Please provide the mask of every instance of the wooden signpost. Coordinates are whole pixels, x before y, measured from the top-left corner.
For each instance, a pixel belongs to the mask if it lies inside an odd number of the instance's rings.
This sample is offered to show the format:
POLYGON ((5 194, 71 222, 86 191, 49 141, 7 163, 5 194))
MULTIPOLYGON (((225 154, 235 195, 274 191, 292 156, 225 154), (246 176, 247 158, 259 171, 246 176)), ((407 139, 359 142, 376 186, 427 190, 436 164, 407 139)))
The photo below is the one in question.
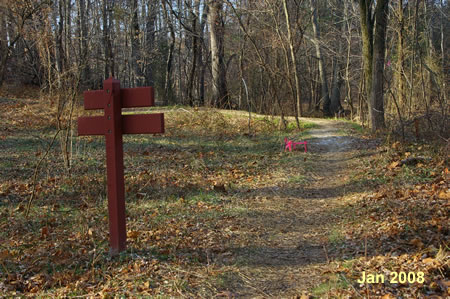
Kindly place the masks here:
POLYGON ((164 113, 149 114, 122 115, 121 108, 142 107, 154 106, 154 91, 152 87, 129 88, 120 89, 120 82, 112 77, 104 81, 103 90, 89 91, 84 92, 84 108, 87 110, 104 109, 104 116, 82 117, 78 118, 78 136, 89 135, 105 135, 106 141, 107 184, 109 220, 110 242, 110 253, 114 255, 124 250, 126 245, 125 197, 124 180, 123 147, 123 134, 147 134, 164 133, 164 113))

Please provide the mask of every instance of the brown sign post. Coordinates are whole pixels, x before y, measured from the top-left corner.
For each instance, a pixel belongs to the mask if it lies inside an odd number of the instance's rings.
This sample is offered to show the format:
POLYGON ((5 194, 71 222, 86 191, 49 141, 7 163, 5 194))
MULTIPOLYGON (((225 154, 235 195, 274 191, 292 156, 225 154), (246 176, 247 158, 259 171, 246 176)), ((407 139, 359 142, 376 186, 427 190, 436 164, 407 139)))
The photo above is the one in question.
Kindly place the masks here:
POLYGON ((84 106, 86 110, 104 109, 104 116, 82 117, 78 118, 78 136, 87 135, 105 135, 106 139, 107 183, 110 241, 110 251, 113 256, 126 248, 125 198, 124 179, 123 148, 122 134, 147 134, 164 133, 164 113, 149 114, 122 115, 121 108, 142 107, 154 106, 154 91, 152 87, 129 88, 121 89, 119 81, 113 78, 110 78, 104 81, 103 90, 91 91, 84 92, 84 106))

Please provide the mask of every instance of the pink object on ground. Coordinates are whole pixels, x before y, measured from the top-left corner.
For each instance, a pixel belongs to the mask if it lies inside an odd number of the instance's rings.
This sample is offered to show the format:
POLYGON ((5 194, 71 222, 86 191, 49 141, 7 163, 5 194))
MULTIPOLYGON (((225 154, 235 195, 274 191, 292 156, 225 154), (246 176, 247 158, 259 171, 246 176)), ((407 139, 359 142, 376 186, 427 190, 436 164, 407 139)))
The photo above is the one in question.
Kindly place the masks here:
POLYGON ((295 150, 296 145, 300 145, 302 144, 304 145, 305 153, 307 152, 307 141, 305 141, 295 142, 286 138, 285 139, 285 152, 287 148, 290 151, 295 150))

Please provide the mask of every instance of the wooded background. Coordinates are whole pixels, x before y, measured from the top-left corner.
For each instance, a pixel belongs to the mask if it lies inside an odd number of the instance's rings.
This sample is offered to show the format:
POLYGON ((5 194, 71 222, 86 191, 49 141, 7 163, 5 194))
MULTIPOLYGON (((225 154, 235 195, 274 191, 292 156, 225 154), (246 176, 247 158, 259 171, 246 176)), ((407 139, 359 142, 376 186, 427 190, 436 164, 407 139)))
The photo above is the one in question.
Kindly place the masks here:
POLYGON ((104 79, 113 76, 119 79, 123 87, 154 85, 158 101, 165 105, 177 104, 251 110, 260 113, 285 116, 323 115, 328 116, 345 115, 358 120, 376 130, 386 127, 404 136, 410 132, 417 136, 429 130, 436 137, 448 138, 448 56, 449 8, 448 1, 408 0, 330 0, 223 0, 219 1, 199 0, 98 0, 0 0, 0 84, 38 85, 52 104, 57 103, 59 110, 72 109, 77 94, 83 90, 100 88, 104 79))

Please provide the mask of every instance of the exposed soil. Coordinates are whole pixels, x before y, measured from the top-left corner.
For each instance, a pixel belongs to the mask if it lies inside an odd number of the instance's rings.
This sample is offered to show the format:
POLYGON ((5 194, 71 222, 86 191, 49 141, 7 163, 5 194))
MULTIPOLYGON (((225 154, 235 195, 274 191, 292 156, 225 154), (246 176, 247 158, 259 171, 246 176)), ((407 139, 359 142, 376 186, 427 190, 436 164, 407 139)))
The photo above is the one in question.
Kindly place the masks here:
POLYGON ((339 224, 340 215, 337 210, 347 196, 356 191, 350 182, 349 176, 352 172, 352 164, 356 163, 363 147, 368 148, 373 141, 368 142, 345 134, 348 124, 327 120, 307 119, 319 126, 311 130, 308 139, 308 153, 304 155, 303 151, 294 152, 303 163, 306 158, 307 170, 299 169, 293 176, 304 175, 304 180, 295 188, 279 185, 263 190, 253 190, 252 194, 254 199, 249 201, 249 210, 253 211, 243 221, 241 231, 247 231, 249 235, 244 238, 244 244, 235 250, 237 262, 243 264, 239 268, 241 273, 240 282, 233 288, 238 291, 238 296, 253 296, 257 294, 263 297, 283 297, 297 295, 318 284, 322 277, 323 266, 330 261, 328 243, 334 227, 339 224))

